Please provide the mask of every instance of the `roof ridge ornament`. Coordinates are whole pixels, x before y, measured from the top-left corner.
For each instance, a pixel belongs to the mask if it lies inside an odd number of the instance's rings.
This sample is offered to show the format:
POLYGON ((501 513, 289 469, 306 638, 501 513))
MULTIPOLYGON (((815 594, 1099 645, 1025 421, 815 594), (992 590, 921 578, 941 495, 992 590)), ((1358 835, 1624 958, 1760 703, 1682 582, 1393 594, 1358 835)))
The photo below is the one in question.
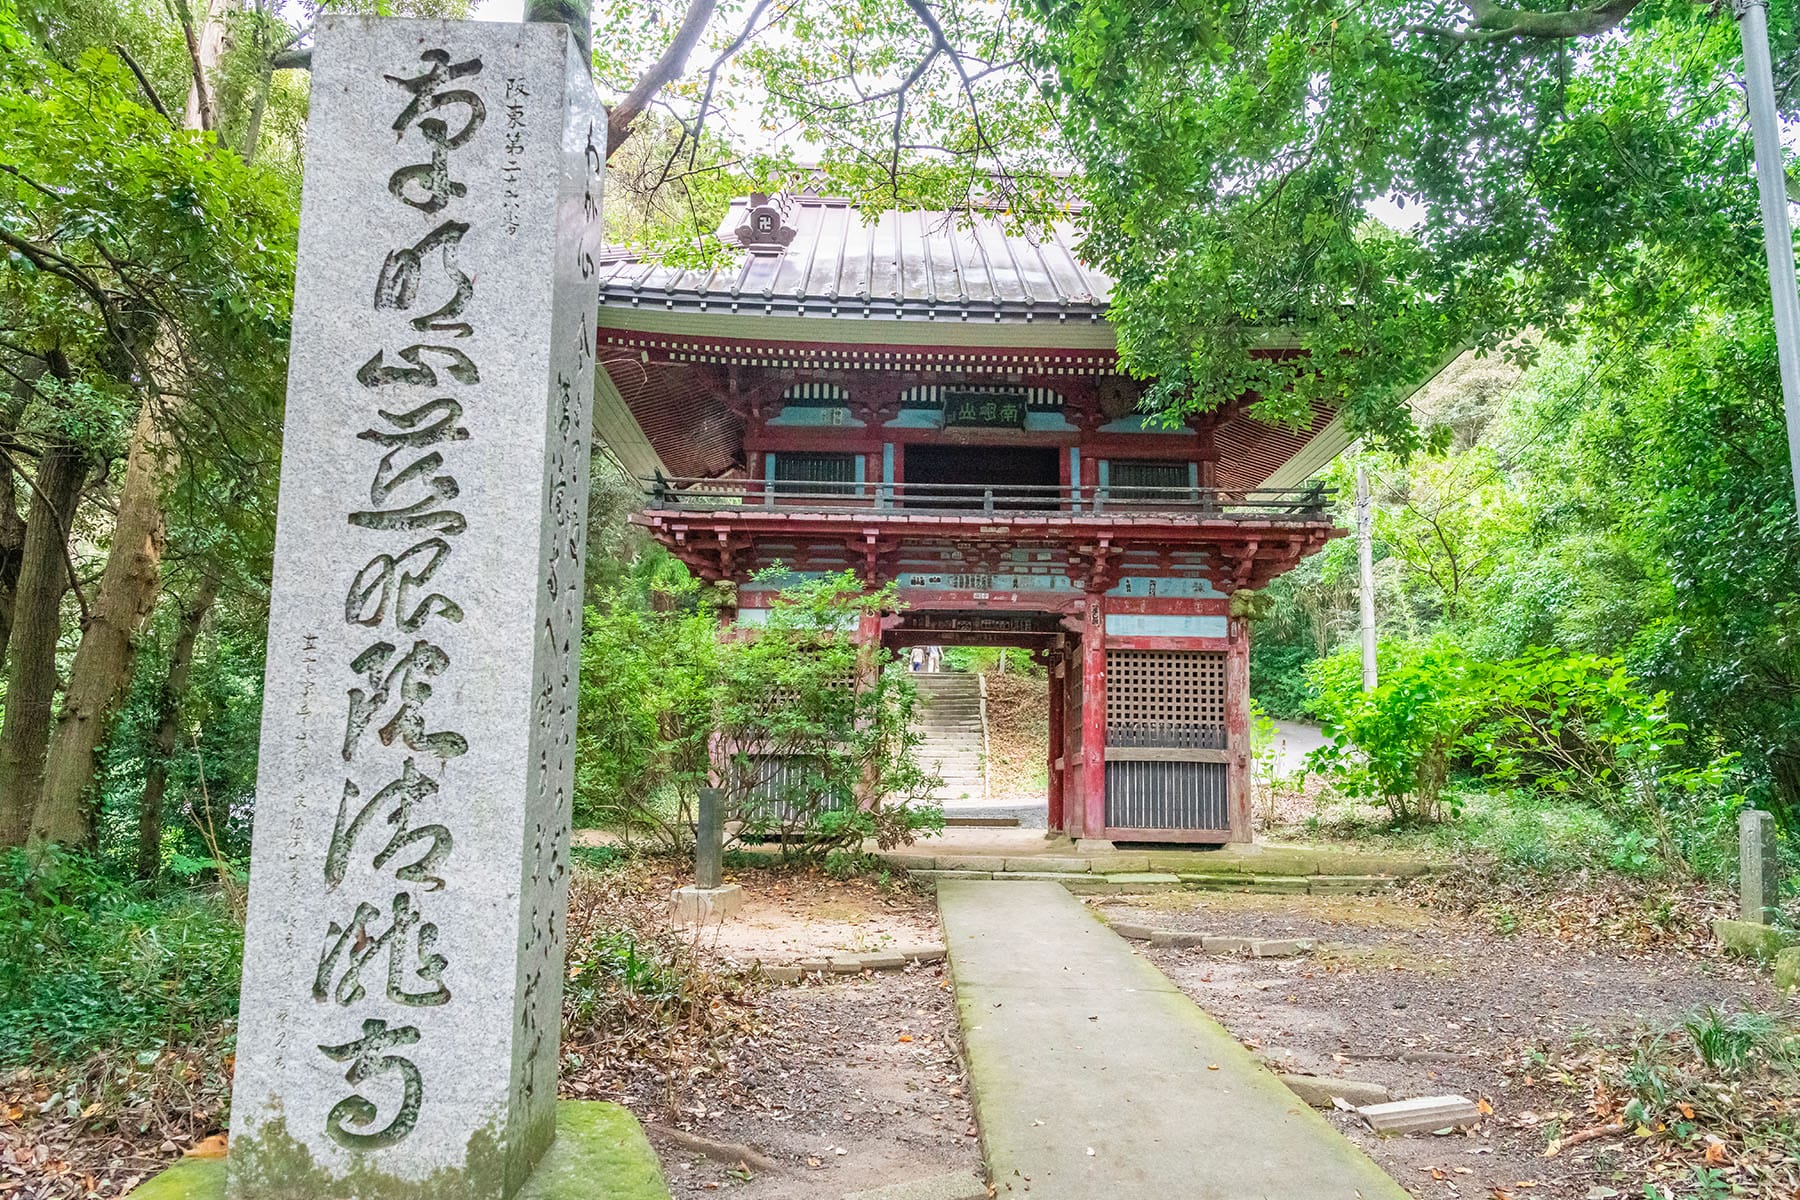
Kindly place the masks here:
POLYGON ((771 194, 754 191, 749 198, 749 204, 744 220, 735 230, 736 237, 749 253, 760 256, 776 256, 782 254, 795 238, 798 229, 790 222, 791 197, 784 193, 771 194))

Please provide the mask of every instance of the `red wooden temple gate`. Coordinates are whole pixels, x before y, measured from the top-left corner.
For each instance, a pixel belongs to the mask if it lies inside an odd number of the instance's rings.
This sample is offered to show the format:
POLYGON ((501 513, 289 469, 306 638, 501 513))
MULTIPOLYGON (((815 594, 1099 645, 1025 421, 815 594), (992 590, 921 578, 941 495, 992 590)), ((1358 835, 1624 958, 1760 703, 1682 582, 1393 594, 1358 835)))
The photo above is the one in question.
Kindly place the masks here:
POLYGON ((701 272, 645 265, 621 254, 602 265, 597 426, 620 461, 647 484, 647 506, 636 518, 705 579, 737 583, 737 620, 754 625, 771 600, 751 576, 775 565, 798 575, 854 570, 873 587, 895 581, 904 607, 860 634, 896 648, 919 644, 1025 646, 1050 667, 1050 825, 1082 839, 1208 842, 1249 839, 1248 621, 1233 611, 1233 596, 1259 588, 1337 535, 1320 491, 1304 483, 1348 442, 1333 412, 1320 408, 1308 429, 1282 430, 1253 420, 1238 399, 1171 429, 1136 411, 1140 387, 1116 371, 1111 330, 1104 320, 1109 282, 1078 263, 1061 233, 1039 242, 1005 234, 993 221, 962 229, 941 214, 888 212, 869 224, 838 199, 737 201, 719 235, 745 251, 741 263, 701 272))

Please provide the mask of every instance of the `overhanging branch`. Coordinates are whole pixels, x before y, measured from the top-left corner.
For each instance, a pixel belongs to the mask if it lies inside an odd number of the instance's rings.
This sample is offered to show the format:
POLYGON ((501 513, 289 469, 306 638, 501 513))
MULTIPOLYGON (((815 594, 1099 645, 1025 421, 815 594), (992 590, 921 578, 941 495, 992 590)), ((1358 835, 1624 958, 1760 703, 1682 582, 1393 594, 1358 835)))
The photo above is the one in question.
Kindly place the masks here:
POLYGON ((1561 41, 1597 35, 1617 27, 1639 4, 1642 0, 1601 0, 1593 5, 1554 12, 1543 12, 1505 7, 1494 0, 1460 0, 1472 18, 1468 25, 1455 28, 1425 25, 1410 25, 1407 30, 1459 43, 1486 44, 1521 38, 1551 41, 1561 41))

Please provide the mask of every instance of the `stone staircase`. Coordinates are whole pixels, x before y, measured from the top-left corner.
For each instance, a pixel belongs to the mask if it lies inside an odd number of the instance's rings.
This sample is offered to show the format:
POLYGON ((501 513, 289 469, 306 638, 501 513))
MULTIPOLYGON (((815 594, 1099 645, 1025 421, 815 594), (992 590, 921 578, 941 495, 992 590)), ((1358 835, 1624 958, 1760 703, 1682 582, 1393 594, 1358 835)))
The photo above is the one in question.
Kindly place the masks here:
POLYGON ((942 776, 943 783, 934 797, 948 808, 984 804, 982 701, 979 676, 971 673, 945 672, 931 673, 921 672, 911 675, 921 700, 915 716, 915 728, 923 738, 916 754, 926 767, 942 776))

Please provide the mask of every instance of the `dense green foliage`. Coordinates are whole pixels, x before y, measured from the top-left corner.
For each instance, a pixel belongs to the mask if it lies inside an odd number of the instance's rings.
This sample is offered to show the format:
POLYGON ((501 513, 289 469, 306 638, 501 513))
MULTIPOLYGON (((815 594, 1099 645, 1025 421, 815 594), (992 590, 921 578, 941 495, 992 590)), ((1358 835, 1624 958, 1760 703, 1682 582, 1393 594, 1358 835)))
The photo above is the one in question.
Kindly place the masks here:
MULTIPOLYGON (((1721 868, 1734 806, 1743 801, 1773 810, 1790 834, 1797 828, 1796 741, 1800 663, 1793 596, 1800 587, 1800 551, 1771 339, 1756 318, 1699 312, 1655 341, 1592 342, 1558 352, 1501 388, 1464 376, 1423 399, 1426 417, 1450 433, 1447 453, 1404 460, 1377 452, 1360 457, 1375 481, 1376 586, 1383 655, 1379 716, 1355 701, 1355 599, 1342 577, 1355 569, 1347 538, 1271 590, 1276 614, 1258 629, 1257 690, 1292 704, 1304 665, 1337 645, 1346 649, 1310 674, 1315 690, 1294 706, 1348 725, 1360 716, 1371 741, 1389 745, 1450 704, 1443 734, 1406 743, 1435 765, 1441 749, 1450 769, 1596 809, 1606 821, 1721 868)), ((1333 478, 1347 485, 1348 463, 1333 478)))
POLYGON ((1665 863, 1708 860, 1731 829, 1739 798, 1732 788, 1736 755, 1726 753, 1709 760, 1687 745, 1687 727, 1669 718, 1667 693, 1649 694, 1616 660, 1538 650, 1501 662, 1478 661, 1442 637, 1430 642, 1388 642, 1378 652, 1380 679, 1373 692, 1362 689, 1359 651, 1348 648, 1314 664, 1309 673, 1316 707, 1325 715, 1328 745, 1312 756, 1312 768, 1327 772, 1349 795, 1385 805, 1396 820, 1437 820, 1458 813, 1460 796, 1446 787, 1456 766, 1488 789, 1575 802, 1604 816, 1618 830, 1638 830, 1641 846, 1656 849, 1665 863))
POLYGON ((0 1064, 12 1066, 37 1060, 72 1060, 103 1052, 153 1052, 160 1046, 205 1039, 221 1024, 235 1017, 241 966, 241 926, 215 893, 155 889, 127 883, 83 857, 52 850, 41 859, 16 850, 0 853, 0 1064))
MULTIPOLYGON (((1306 422, 1314 402, 1342 400, 1351 425, 1403 450, 1419 443, 1403 399, 1412 384, 1467 345, 1497 347, 1527 328, 1573 336, 1589 324, 1679 316, 1697 294, 1729 306, 1756 305, 1766 284, 1738 90, 1725 84, 1741 51, 1726 7, 1689 0, 1658 0, 1553 14, 1532 5, 1465 6, 1454 1, 1204 0, 1043 0, 1042 61, 1056 73, 1064 137, 1081 164, 1087 252, 1118 281, 1112 310, 1123 357, 1177 413, 1207 412, 1248 392, 1267 419, 1306 422), (1264 352, 1272 327, 1291 334, 1309 355, 1273 358, 1264 352), (1392 228, 1370 218, 1371 206, 1400 206, 1392 228)), ((1793 8, 1771 5, 1779 57, 1793 54, 1793 8)))

